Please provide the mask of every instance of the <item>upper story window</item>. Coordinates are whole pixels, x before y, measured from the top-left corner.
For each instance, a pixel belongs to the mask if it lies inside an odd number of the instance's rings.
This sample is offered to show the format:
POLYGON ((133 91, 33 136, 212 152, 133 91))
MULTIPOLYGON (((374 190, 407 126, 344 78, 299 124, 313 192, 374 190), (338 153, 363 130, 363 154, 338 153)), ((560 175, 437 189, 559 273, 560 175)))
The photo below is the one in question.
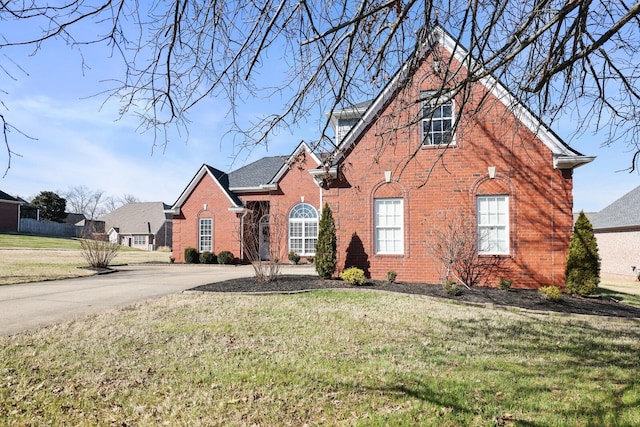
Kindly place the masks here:
POLYGON ((438 96, 435 91, 424 91, 420 93, 423 100, 422 105, 422 144, 426 146, 434 146, 454 144, 453 132, 454 116, 454 109, 453 100, 445 96, 438 96))

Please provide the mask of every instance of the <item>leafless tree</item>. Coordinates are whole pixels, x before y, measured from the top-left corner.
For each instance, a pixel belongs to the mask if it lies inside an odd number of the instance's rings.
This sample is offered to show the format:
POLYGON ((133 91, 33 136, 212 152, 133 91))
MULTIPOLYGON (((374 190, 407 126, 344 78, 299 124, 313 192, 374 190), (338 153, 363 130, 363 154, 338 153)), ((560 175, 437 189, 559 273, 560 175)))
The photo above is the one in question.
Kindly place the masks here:
POLYGON ((118 255, 120 247, 117 243, 113 243, 109 241, 108 235, 101 233, 95 233, 92 225, 83 233, 83 237, 80 239, 82 255, 91 267, 96 268, 108 268, 112 260, 118 255))
POLYGON ((244 240, 244 254, 247 260, 252 264, 256 278, 262 282, 269 282, 277 279, 280 274, 281 263, 285 258, 285 253, 287 230, 287 220, 273 208, 270 212, 265 204, 262 209, 257 207, 245 216, 243 222, 243 233, 238 237, 244 240))
POLYGON ((105 213, 111 212, 127 204, 132 203, 136 203, 140 202, 140 199, 133 195, 129 194, 125 194, 120 197, 114 197, 110 196, 105 199, 103 206, 105 213))
POLYGON ((105 201, 105 192, 102 190, 92 190, 83 185, 72 187, 64 194, 67 201, 67 209, 74 213, 82 213, 88 219, 93 220, 105 213, 105 209, 103 205, 105 201))
POLYGON ((500 257, 478 255, 479 238, 474 215, 462 210, 442 212, 445 224, 442 228, 430 230, 427 239, 427 246, 431 252, 441 264, 441 276, 444 281, 454 279, 468 288, 472 286, 480 284, 481 280, 485 279, 500 269, 502 262, 500 257))
MULTIPOLYGON (((591 127, 604 132, 605 145, 622 140, 632 152, 631 170, 639 161, 640 101, 640 3, 617 0, 453 0, 446 2, 406 0, 311 1, 265 0, 261 2, 173 0, 165 2, 142 2, 138 0, 63 0, 54 4, 11 0, 0 4, 0 49, 9 56, 11 46, 32 46, 35 53, 53 39, 60 39, 81 50, 97 44, 108 45, 125 66, 125 74, 113 78, 114 85, 107 93, 121 101, 121 112, 139 115, 143 129, 152 129, 160 139, 156 143, 166 144, 163 133, 170 124, 187 131, 189 110, 209 96, 228 99, 233 131, 243 139, 233 141, 243 147, 267 143, 272 133, 312 117, 320 117, 317 147, 333 144, 327 134, 328 122, 322 113, 373 97, 405 61, 410 64, 424 48, 429 48, 433 28, 440 25, 464 46, 475 60, 457 79, 455 91, 462 93, 490 74, 500 79, 515 96, 549 124, 569 115, 581 132, 591 127), (258 118, 247 127, 237 118, 239 104, 254 97, 270 98, 275 113, 258 118), (270 72, 268 83, 261 76, 268 66, 279 65, 278 72, 270 72), (87 28, 95 28, 93 35, 87 35, 87 28)), ((0 116, 9 156, 13 153, 6 138, 11 126, 6 115, 0 116)))

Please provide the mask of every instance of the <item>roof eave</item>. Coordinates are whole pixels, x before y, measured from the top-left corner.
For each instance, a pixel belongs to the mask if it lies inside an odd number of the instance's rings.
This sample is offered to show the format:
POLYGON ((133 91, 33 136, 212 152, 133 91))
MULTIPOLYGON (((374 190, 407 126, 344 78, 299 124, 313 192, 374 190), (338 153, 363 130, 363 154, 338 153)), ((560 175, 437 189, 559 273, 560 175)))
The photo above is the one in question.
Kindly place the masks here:
POLYGON ((323 168, 310 170, 308 171, 311 175, 316 183, 318 185, 324 181, 331 179, 336 179, 338 175, 337 168, 336 166, 332 166, 329 168, 323 168))
POLYGON ((258 192, 273 191, 278 190, 278 184, 263 184, 253 187, 230 187, 229 190, 235 193, 247 193, 258 192))
POLYGON ((559 169, 574 169, 576 168, 592 162, 597 157, 595 156, 558 155, 554 157, 554 168, 559 169))

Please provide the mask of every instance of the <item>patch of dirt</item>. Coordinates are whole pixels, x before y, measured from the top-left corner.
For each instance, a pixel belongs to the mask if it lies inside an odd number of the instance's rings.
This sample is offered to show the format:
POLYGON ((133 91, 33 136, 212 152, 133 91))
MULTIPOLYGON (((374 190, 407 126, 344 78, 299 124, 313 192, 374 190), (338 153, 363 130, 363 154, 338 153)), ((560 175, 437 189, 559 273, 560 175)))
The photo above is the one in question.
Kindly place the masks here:
POLYGON ((310 290, 325 289, 368 289, 433 297, 458 301, 471 304, 490 304, 502 307, 514 307, 531 310, 572 314, 593 315, 626 318, 640 318, 640 308, 617 302, 609 299, 589 297, 585 298, 563 295, 559 302, 550 301, 541 296, 536 290, 512 289, 508 291, 504 291, 497 288, 481 287, 474 287, 468 290, 464 288, 461 296, 451 296, 445 293, 441 285, 404 283, 370 282, 363 286, 352 286, 340 280, 323 280, 316 276, 294 275, 284 275, 272 282, 258 282, 254 277, 229 280, 200 286, 190 290, 208 292, 275 293, 290 293, 310 290))

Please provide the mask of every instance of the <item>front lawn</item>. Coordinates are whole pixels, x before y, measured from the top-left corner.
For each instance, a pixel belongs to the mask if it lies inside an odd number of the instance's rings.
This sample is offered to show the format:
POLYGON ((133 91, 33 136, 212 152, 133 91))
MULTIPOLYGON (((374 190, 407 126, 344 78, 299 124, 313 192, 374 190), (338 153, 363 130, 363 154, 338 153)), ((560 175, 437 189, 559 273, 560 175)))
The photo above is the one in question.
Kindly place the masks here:
POLYGON ((419 296, 360 291, 316 291, 292 295, 187 294, 175 295, 0 340, 0 424, 21 425, 374 425, 490 426, 507 425, 640 426, 640 328, 637 321, 592 317, 554 316, 467 306, 419 296))

